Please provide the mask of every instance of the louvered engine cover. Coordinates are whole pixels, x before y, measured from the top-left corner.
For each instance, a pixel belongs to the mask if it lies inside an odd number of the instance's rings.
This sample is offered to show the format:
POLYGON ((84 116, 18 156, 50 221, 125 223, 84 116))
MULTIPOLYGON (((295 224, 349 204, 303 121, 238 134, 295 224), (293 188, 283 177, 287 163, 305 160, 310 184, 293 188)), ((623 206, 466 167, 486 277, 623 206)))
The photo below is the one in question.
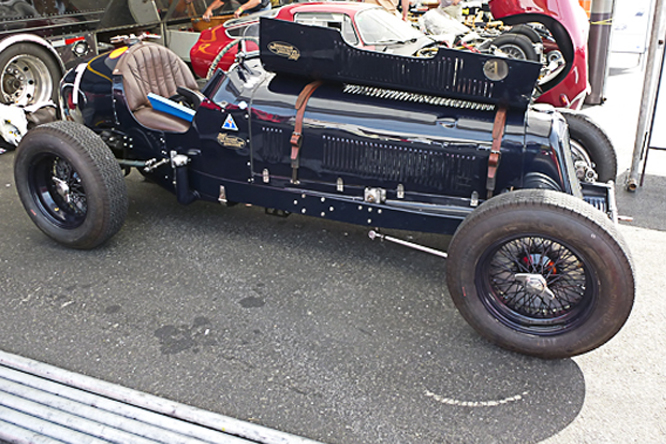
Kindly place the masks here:
MULTIPOLYGON (((318 88, 308 101, 303 122, 303 142, 299 152, 298 181, 326 191, 337 191, 341 182, 345 192, 360 196, 365 187, 378 187, 390 190, 404 189, 421 194, 448 194, 466 198, 485 189, 488 156, 492 143, 492 130, 496 107, 492 105, 435 96, 327 82, 318 88)), ((309 81, 277 75, 254 91, 251 117, 253 152, 253 169, 256 176, 267 177, 272 181, 292 179, 290 138, 294 130, 296 97, 309 81)), ((520 166, 524 137, 524 113, 509 112, 503 149, 502 159, 520 166)), ((521 172, 519 168, 502 171, 502 183, 517 179, 521 172)))

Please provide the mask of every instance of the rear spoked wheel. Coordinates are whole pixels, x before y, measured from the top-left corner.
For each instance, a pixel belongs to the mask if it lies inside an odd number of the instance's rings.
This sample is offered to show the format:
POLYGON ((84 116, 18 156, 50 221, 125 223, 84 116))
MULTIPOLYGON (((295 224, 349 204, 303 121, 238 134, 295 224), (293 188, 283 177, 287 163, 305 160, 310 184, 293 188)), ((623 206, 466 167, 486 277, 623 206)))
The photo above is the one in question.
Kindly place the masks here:
POLYGON ((69 247, 85 249, 93 248, 105 242, 117 232, 123 225, 128 210, 128 197, 122 171, 113 154, 100 137, 86 127, 71 122, 59 121, 35 127, 23 138, 17 149, 14 169, 17 191, 28 214, 37 227, 54 240, 69 247))
POLYGON ((50 219, 52 223, 67 229, 73 229, 79 227, 85 219, 87 212, 87 194, 80 175, 68 160, 57 155, 44 153, 36 159, 29 173, 29 180, 34 198, 41 203, 44 216, 50 219))
POLYGON ((463 317, 482 335, 496 344, 511 350, 544 358, 564 358, 589 351, 602 345, 617 333, 628 318, 634 300, 634 282, 633 269, 624 242, 612 223, 603 213, 575 197, 547 190, 523 190, 497 196, 482 205, 462 223, 451 242, 447 264, 447 282, 452 298, 463 317))

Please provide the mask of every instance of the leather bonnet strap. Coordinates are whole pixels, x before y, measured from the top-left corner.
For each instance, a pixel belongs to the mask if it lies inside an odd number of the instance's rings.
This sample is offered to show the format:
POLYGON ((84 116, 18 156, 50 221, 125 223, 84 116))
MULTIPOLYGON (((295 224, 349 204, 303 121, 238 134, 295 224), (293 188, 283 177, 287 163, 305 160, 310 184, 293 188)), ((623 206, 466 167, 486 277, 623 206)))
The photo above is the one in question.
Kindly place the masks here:
POLYGON ((292 149, 291 152, 292 179, 293 184, 297 182, 297 171, 299 167, 299 152, 302 145, 302 132, 303 120, 306 106, 309 99, 314 92, 323 82, 321 81, 314 81, 305 86, 298 96, 295 104, 295 108, 297 111, 294 129, 290 141, 292 149))
POLYGON ((501 142, 503 137, 506 120, 506 112, 507 110, 505 106, 500 106, 496 113, 493 126, 492 137, 493 139, 490 154, 488 160, 488 168, 486 188, 487 188, 487 198, 490 199, 493 195, 496 182, 496 174, 501 155, 501 142))

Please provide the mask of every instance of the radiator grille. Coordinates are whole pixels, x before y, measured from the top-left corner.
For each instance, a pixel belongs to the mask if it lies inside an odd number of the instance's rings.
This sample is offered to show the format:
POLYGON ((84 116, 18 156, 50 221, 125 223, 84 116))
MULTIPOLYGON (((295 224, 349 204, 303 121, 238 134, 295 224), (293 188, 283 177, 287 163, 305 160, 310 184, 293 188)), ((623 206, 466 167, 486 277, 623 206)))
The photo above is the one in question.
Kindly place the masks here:
POLYGON ((288 142, 286 140, 282 129, 269 127, 262 127, 262 156, 265 161, 271 163, 278 163, 282 160, 283 152, 283 148, 288 142))
POLYGON ((433 149, 410 148, 388 143, 370 142, 337 137, 323 136, 323 154, 322 165, 324 169, 329 171, 404 183, 416 184, 439 190, 465 190, 471 187, 471 182, 475 175, 476 164, 474 155, 455 154, 433 149))
POLYGON ((605 213, 607 212, 607 208, 606 199, 603 197, 589 196, 584 196, 584 200, 589 204, 593 206, 599 210, 605 213))
MULTIPOLYGON (((479 99, 491 99, 494 95, 494 82, 476 77, 470 77, 464 76, 464 57, 443 57, 428 60, 428 69, 424 69, 424 60, 419 58, 397 57, 393 55, 367 51, 346 51, 341 48, 342 63, 340 67, 340 74, 343 78, 347 79, 394 85, 399 85, 437 91, 441 94, 452 93, 459 95, 473 96, 479 99), (377 68, 369 76, 366 71, 359 72, 358 65, 370 63, 377 68)), ((341 42, 336 42, 340 46, 346 46, 341 42)))
POLYGON ((399 90, 382 88, 351 84, 344 84, 343 93, 349 94, 362 95, 384 99, 405 101, 410 102, 424 103, 432 105, 441 106, 487 111, 491 111, 495 109, 495 105, 443 97, 409 92, 399 90))

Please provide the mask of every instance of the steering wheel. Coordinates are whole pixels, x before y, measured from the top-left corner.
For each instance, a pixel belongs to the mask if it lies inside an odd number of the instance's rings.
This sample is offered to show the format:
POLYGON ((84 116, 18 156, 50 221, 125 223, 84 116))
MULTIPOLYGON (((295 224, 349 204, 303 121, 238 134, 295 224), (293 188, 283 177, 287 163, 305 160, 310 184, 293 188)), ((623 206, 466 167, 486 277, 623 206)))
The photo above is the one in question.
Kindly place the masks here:
POLYGON ((249 36, 245 36, 236 39, 230 42, 221 49, 214 59, 210 66, 206 76, 207 80, 211 78, 216 70, 217 66, 224 56, 234 45, 238 44, 239 48, 238 52, 242 51, 247 52, 245 46, 247 46, 242 43, 246 41, 251 41, 258 45, 259 45, 259 41, 257 37, 249 36))

